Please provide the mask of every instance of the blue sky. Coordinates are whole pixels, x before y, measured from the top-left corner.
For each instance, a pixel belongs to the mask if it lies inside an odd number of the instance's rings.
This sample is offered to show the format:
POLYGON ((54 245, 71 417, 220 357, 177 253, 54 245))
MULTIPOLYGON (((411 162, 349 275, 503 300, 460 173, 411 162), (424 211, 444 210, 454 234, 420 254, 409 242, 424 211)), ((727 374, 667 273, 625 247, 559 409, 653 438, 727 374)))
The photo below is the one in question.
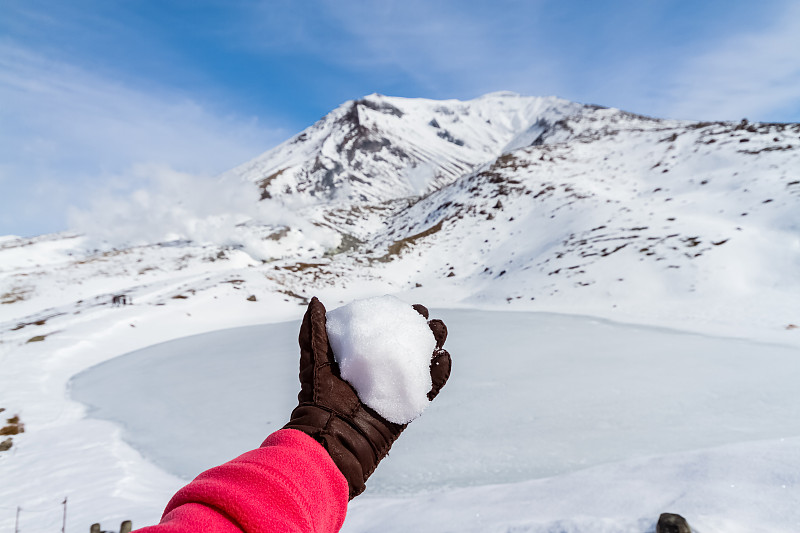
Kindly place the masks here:
POLYGON ((792 1, 685 0, 575 1, 471 1, 177 0, 0 0, 0 234, 32 235, 66 229, 69 206, 83 207, 98 190, 129 191, 151 165, 207 176, 213 175, 246 161, 300 131, 344 101, 375 92, 396 96, 469 99, 499 89, 530 95, 553 95, 660 117, 800 122, 800 3, 792 1))

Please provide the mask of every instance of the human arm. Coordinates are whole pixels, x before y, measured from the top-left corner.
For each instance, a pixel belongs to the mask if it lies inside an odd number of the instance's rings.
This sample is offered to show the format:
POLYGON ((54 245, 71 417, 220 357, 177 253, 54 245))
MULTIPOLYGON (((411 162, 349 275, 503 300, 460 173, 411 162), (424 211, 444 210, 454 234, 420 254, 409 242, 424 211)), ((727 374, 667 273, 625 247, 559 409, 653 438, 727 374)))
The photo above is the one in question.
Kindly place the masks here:
POLYGON ((167 506, 159 524, 137 530, 137 533, 182 533, 202 531, 208 533, 245 533, 304 532, 329 533, 339 531, 344 521, 348 500, 348 483, 323 447, 304 433, 285 428, 270 435, 259 448, 248 452, 233 460, 204 472, 176 493, 167 506))

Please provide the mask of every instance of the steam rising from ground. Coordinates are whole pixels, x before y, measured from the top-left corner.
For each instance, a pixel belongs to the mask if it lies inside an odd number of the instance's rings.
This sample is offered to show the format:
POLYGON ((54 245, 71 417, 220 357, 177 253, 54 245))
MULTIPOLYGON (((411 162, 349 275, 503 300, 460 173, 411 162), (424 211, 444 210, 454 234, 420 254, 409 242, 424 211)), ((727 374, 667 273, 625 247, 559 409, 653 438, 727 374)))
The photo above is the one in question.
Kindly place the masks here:
POLYGON ((197 244, 241 248, 255 259, 268 259, 286 251, 286 242, 279 248, 276 241, 266 237, 283 228, 285 237, 304 249, 321 251, 338 245, 339 237, 335 232, 315 226, 281 203, 275 200, 259 202, 257 192, 251 183, 193 175, 162 166, 137 166, 129 175, 112 180, 107 189, 98 192, 90 199, 88 208, 71 208, 69 214, 70 228, 87 236, 89 245, 99 249, 186 240, 197 244))

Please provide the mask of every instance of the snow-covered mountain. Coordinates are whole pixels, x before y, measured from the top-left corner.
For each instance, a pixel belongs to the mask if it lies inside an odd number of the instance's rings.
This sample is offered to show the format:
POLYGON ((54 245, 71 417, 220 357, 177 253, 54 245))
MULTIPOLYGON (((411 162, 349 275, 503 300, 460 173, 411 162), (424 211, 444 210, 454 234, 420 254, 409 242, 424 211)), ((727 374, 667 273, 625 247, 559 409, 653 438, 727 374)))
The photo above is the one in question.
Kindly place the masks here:
POLYGON ((795 309, 780 296, 798 290, 793 275, 800 263, 798 225, 800 125, 698 122, 653 119, 616 110, 575 104, 552 98, 528 98, 502 92, 467 102, 442 102, 373 96, 346 104, 298 136, 233 172, 275 197, 305 196, 303 216, 340 234, 340 246, 312 262, 282 267, 281 281, 298 293, 355 279, 389 279, 397 289, 431 285, 449 287, 447 292, 466 304, 541 302, 568 310, 578 305, 587 312, 641 314, 637 308, 644 294, 651 311, 669 316, 679 314, 686 300, 704 302, 703 310, 689 306, 709 320, 722 308, 748 306, 763 297, 784 313, 795 309), (424 169, 416 181, 408 178, 409 169, 424 169), (370 149, 352 152, 362 141, 370 149))
POLYGON ((416 291, 420 298, 456 305, 575 311, 645 322, 673 320, 690 325, 697 321, 767 327, 777 332, 796 321, 797 268, 800 263, 800 209, 800 124, 693 122, 649 118, 614 109, 582 105, 555 98, 525 97, 510 93, 494 93, 470 101, 409 99, 373 95, 346 103, 292 139, 224 175, 218 187, 241 187, 262 212, 292 212, 284 221, 252 219, 222 237, 88 251, 81 235, 60 235, 0 241, 0 296, 5 304, 0 309, 0 322, 6 327, 38 320, 43 294, 57 312, 78 309, 89 301, 108 302, 110 292, 129 292, 139 300, 164 305, 189 294, 232 287, 226 281, 237 278, 236 290, 278 292, 299 303, 323 291, 416 291))

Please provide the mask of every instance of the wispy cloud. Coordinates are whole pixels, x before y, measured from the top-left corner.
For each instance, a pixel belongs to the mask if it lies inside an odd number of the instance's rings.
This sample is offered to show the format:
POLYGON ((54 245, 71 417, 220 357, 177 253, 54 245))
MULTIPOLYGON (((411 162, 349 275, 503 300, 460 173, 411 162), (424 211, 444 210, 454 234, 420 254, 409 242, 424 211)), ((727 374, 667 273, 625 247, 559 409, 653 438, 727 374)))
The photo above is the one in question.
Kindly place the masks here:
POLYGON ((260 123, 256 118, 230 115, 209 108, 185 95, 157 87, 134 87, 110 80, 72 65, 50 60, 19 46, 4 43, 0 45, 0 170, 1 203, 0 234, 25 223, 41 231, 51 231, 63 223, 67 202, 77 203, 105 177, 142 163, 165 164, 181 170, 210 174, 221 172, 253 157, 286 137, 288 133, 260 123))
POLYGON ((384 72, 393 72, 415 80, 421 92, 458 97, 475 96, 494 90, 519 90, 527 93, 534 87, 546 90, 556 88, 561 77, 556 55, 538 53, 546 46, 537 30, 541 22, 538 15, 540 3, 503 2, 481 5, 450 1, 428 2, 421 0, 390 0, 370 10, 357 3, 323 2, 327 13, 335 23, 348 32, 353 41, 349 46, 358 53, 341 53, 338 57, 352 68, 368 69, 378 67, 384 72))
POLYGON ((711 43, 685 60, 659 94, 664 115, 677 118, 737 120, 744 117, 766 120, 786 121, 788 116, 797 117, 800 112, 800 22, 800 6, 795 2, 786 2, 782 13, 771 25, 758 28, 751 27, 733 32, 723 40, 711 43))

